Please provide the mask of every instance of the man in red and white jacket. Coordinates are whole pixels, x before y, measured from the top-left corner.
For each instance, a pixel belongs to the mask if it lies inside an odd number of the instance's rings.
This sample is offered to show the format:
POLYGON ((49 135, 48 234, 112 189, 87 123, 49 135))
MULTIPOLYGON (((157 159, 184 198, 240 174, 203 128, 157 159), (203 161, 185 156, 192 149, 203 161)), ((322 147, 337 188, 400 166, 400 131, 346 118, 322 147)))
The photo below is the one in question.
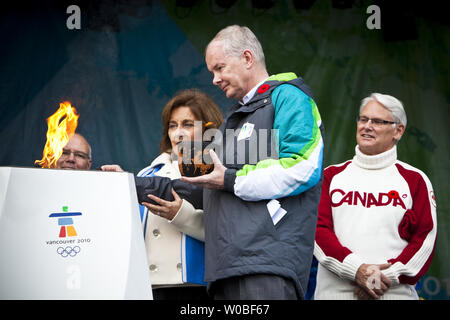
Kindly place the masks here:
POLYGON ((414 286, 429 268, 433 255, 437 233, 436 204, 432 186, 426 175, 421 171, 397 159, 397 151, 396 144, 403 134, 406 126, 406 116, 401 102, 392 96, 375 93, 362 101, 357 123, 355 156, 352 160, 328 167, 325 171, 317 225, 314 254, 319 263, 314 299, 419 299, 414 286))

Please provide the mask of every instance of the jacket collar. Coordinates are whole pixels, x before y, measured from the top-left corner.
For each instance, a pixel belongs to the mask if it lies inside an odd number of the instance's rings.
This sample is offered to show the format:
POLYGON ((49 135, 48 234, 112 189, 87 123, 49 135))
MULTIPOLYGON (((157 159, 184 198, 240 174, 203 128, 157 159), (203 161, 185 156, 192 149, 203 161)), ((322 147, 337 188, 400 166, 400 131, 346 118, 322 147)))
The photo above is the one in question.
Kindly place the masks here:
POLYGON ((270 95, 274 88, 282 82, 287 82, 293 80, 297 78, 297 74, 290 72, 286 73, 282 73, 271 76, 264 81, 260 83, 252 89, 249 93, 253 91, 253 94, 247 102, 254 102, 265 99, 270 95))
POLYGON ((164 152, 157 157, 157 158, 153 160, 150 166, 151 167, 153 167, 157 165, 161 164, 165 165, 171 163, 172 161, 170 153, 164 152))
POLYGON ((245 104, 240 103, 234 107, 232 113, 237 112, 242 112, 247 113, 252 112, 261 107, 271 102, 270 96, 272 91, 282 82, 287 82, 292 80, 297 79, 297 74, 290 72, 288 73, 284 73, 273 75, 266 79, 265 81, 261 82, 249 91, 246 96, 247 98, 243 101, 247 100, 245 104))
POLYGON ((242 101, 239 101, 240 106, 241 105, 244 105, 251 100, 254 96, 258 88, 267 81, 268 78, 267 78, 260 82, 256 85, 243 97, 242 101))

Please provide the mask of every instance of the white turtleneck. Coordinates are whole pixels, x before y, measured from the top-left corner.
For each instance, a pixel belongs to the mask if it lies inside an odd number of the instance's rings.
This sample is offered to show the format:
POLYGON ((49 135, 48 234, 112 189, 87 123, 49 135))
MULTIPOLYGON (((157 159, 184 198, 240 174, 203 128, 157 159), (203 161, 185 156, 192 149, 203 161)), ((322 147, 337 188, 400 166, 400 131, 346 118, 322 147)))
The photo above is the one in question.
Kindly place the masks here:
POLYGON ((393 265, 382 272, 393 281, 393 286, 383 295, 385 299, 418 299, 413 285, 427 269, 432 257, 436 235, 436 210, 431 183, 423 172, 407 164, 397 160, 397 151, 396 147, 377 155, 364 155, 356 145, 354 158, 344 163, 328 167, 325 171, 316 233, 316 240, 314 254, 320 263, 317 276, 316 299, 354 299, 354 282, 356 273, 361 264, 383 264, 389 262, 393 265))
POLYGON ((382 153, 375 155, 367 155, 361 152, 358 145, 356 145, 355 150, 355 155, 353 159, 354 163, 362 168, 372 170, 381 169, 389 166, 393 164, 397 159, 397 150, 396 146, 382 153))

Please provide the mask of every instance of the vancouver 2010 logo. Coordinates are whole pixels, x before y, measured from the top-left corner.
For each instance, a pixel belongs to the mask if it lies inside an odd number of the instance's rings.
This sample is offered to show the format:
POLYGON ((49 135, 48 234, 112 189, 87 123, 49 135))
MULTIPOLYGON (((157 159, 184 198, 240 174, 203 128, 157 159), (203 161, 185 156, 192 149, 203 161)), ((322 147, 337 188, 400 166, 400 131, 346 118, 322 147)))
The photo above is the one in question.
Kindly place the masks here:
POLYGON ((63 212, 57 213, 53 213, 48 216, 51 218, 58 218, 58 225, 60 226, 59 237, 60 238, 77 236, 77 233, 74 226, 74 222, 72 217, 79 216, 83 215, 82 214, 81 212, 68 212, 68 208, 67 206, 63 206, 63 212))
POLYGON ((92 243, 90 238, 80 238, 79 233, 75 227, 76 217, 84 215, 80 212, 69 212, 68 206, 62 206, 62 212, 51 213, 49 216, 50 219, 56 218, 57 223, 59 227, 59 233, 55 232, 55 237, 57 233, 58 235, 58 239, 47 240, 46 243, 48 245, 54 247, 57 254, 64 258, 69 257, 74 257, 78 255, 82 249, 81 246, 92 243))

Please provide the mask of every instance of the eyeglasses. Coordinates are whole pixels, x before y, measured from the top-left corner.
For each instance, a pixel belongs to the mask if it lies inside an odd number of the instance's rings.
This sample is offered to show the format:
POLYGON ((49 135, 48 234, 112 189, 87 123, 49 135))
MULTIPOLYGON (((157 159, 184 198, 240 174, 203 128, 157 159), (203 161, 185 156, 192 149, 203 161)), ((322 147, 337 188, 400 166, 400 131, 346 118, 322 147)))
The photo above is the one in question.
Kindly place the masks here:
POLYGON ((79 159, 86 160, 90 159, 90 156, 87 154, 83 152, 79 151, 74 151, 66 149, 63 149, 63 151, 61 157, 62 158, 68 158, 73 152, 74 157, 79 159))
POLYGON ((368 123, 369 121, 375 126, 381 126, 389 124, 396 124, 399 122, 389 121, 385 120, 376 118, 370 118, 363 116, 358 115, 356 121, 357 119, 357 123, 364 124, 368 123))

